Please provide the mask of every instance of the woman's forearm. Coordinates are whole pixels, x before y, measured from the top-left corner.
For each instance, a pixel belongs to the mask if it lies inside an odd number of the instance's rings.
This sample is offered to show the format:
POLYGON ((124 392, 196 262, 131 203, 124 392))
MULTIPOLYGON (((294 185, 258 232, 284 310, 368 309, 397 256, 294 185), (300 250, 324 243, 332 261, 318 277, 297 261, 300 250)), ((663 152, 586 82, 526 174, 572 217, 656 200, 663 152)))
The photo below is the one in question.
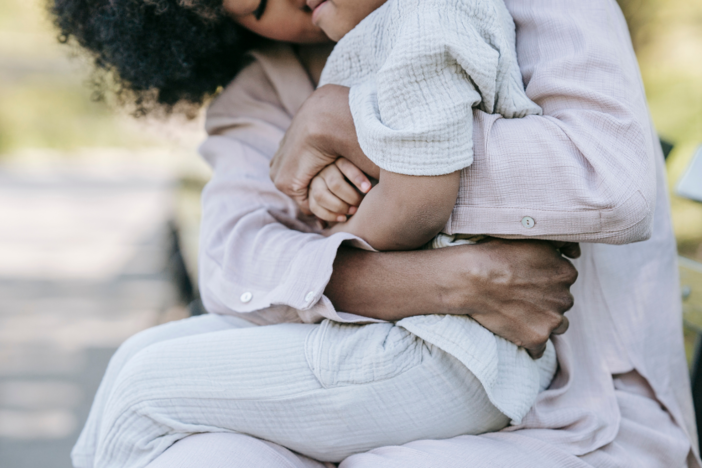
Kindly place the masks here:
POLYGON ((391 321, 399 320, 406 317, 434 313, 449 313, 449 307, 443 304, 438 282, 441 275, 439 271, 431 271, 436 268, 434 252, 428 251, 394 252, 372 252, 343 246, 339 249, 333 268, 333 273, 324 293, 331 300, 336 309, 367 317, 391 321), (427 281, 427 277, 438 281, 427 281))
POLYGON ((495 334, 526 348, 536 357, 541 354, 550 335, 566 331, 569 322, 562 315, 573 306, 573 299, 569 289, 577 277, 577 271, 550 242, 492 240, 477 245, 459 246, 441 249, 403 252, 371 252, 342 247, 338 251, 333 267, 333 273, 324 292, 338 310, 372 318, 393 321, 412 316, 430 314, 469 315, 495 334))

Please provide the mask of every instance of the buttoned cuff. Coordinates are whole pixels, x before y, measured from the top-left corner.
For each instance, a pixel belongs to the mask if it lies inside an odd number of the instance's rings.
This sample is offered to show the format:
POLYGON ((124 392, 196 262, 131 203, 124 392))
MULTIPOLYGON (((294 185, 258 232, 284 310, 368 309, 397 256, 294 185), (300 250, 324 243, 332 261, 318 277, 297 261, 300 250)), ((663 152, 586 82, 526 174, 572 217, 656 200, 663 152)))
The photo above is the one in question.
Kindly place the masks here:
MULTIPOLYGON (((339 247, 344 241, 356 248, 373 251, 374 249, 362 239, 349 233, 336 233, 329 237, 320 236, 304 244, 287 266, 287 270, 281 277, 281 282, 271 290, 258 289, 251 284, 233 284, 225 278, 221 271, 204 272, 209 281, 208 288, 214 294, 225 309, 240 313, 265 313, 266 309, 273 307, 286 306, 296 310, 302 321, 308 323, 318 322, 326 318, 337 322, 354 323, 366 323, 382 321, 336 310, 330 300, 323 294, 333 271, 333 264, 339 247)), ((204 268, 220 269, 216 262, 204 262, 204 268)), ((227 313, 216 309, 216 313, 227 313)))

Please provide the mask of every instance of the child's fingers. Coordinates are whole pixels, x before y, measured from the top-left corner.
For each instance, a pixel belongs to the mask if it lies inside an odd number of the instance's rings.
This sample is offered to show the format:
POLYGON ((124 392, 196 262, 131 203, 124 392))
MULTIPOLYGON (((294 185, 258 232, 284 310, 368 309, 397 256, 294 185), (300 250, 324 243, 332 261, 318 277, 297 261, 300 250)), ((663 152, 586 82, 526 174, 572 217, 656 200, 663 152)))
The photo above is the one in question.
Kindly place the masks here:
POLYGON ((355 185, 358 190, 365 194, 371 189, 371 183, 367 176, 356 166, 346 158, 340 157, 334 163, 348 180, 355 185))
POLYGON ((309 199, 310 210, 316 217, 324 221, 332 223, 345 221, 346 217, 337 213, 333 213, 326 209, 318 205, 316 201, 312 198, 309 199))
POLYGON ((315 177, 310 185, 309 193, 310 207, 311 211, 319 218, 329 222, 342 222, 347 220, 346 215, 349 211, 350 206, 330 192, 324 180, 320 177, 315 177))
POLYGON ((310 187, 312 196, 314 196, 318 205, 332 212, 344 215, 349 213, 350 206, 332 192, 329 187, 326 181, 323 177, 318 177, 319 180, 313 181, 310 187))
POLYGON ((326 167, 319 175, 325 182, 331 193, 342 200, 349 205, 354 206, 360 205, 363 197, 345 178, 339 167, 333 164, 326 167))

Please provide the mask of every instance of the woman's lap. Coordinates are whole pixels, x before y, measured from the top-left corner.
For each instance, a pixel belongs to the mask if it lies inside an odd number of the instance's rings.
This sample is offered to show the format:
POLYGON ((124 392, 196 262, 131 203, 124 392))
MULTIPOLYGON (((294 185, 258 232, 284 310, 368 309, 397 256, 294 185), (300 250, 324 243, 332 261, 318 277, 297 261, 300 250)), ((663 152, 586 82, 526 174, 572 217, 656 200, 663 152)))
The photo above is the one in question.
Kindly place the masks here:
POLYGON ((165 341, 148 347, 130 360, 122 372, 103 415, 98 465, 108 467, 113 459, 120 466, 143 466, 179 439, 197 432, 243 432, 273 441, 317 459, 335 460, 382 445, 397 444, 428 437, 445 438, 472 431, 471 421, 491 425, 494 430, 507 422, 490 404, 476 379, 456 360, 390 324, 376 324, 362 330, 378 330, 356 339, 358 326, 282 324, 237 330, 228 330, 165 341), (326 343, 339 343, 338 347, 325 347, 323 357, 317 344, 322 332, 326 343), (371 372, 354 372, 360 365, 371 372))
POLYGON ((243 328, 255 325, 237 317, 209 314, 164 324, 147 329, 131 337, 120 346, 111 359, 94 400, 87 422, 71 454, 75 467, 94 467, 94 450, 98 435, 99 420, 110 393, 118 376, 125 365, 136 354, 147 347, 160 342, 192 335, 234 328, 243 328))
MULTIPOLYGON (((339 464, 338 468, 425 468, 429 467, 456 468, 589 468, 595 466, 612 466, 606 463, 590 465, 579 458, 561 451, 542 441, 512 433, 501 433, 482 436, 463 436, 445 440, 421 440, 398 446, 383 447, 351 456, 339 464)), ((150 464, 147 468, 232 468, 264 467, 269 468, 329 468, 331 464, 315 461, 279 446, 245 435, 228 433, 218 434, 209 433, 190 436, 175 444, 150 464)))

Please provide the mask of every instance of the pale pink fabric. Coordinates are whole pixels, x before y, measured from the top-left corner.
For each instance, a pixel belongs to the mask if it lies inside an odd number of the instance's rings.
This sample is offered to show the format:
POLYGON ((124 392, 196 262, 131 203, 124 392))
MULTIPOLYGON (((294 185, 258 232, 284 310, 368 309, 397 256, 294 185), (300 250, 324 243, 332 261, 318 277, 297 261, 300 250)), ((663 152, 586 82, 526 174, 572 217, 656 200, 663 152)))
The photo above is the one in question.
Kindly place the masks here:
MULTIPOLYGON (((628 245, 583 244, 583 257, 575 262, 581 276, 572 289, 577 303, 570 313, 570 331, 555 340, 561 368, 550 391, 543 392, 521 426, 494 435, 411 445, 437 448, 449 458, 465 452, 497 453, 506 460, 524 460, 520 466, 669 466, 701 466, 690 447, 696 436, 682 341, 679 287, 661 151, 648 115, 643 88, 624 20, 614 0, 507 0, 507 5, 517 24, 518 54, 529 97, 544 108, 544 115, 511 120, 475 111, 475 164, 464 171, 459 200, 445 231, 520 237, 534 237, 628 245), (537 225, 527 230, 520 221, 525 215, 533 218, 537 225), (632 463, 636 460, 648 460, 647 465, 632 463)), ((215 172, 204 192, 200 285, 207 310, 216 313, 242 315, 256 323, 332 320, 343 321, 368 320, 335 310, 324 294, 339 243, 352 237, 341 233, 327 239, 315 233, 310 223, 298 218, 294 203, 275 189, 268 176, 268 163, 296 111, 314 87, 291 49, 281 45, 255 54, 255 59, 212 104, 206 121, 210 136, 200 150, 215 172)), ((377 457, 412 449, 375 450, 377 457)), ((420 466, 419 462, 382 466, 420 466)))

